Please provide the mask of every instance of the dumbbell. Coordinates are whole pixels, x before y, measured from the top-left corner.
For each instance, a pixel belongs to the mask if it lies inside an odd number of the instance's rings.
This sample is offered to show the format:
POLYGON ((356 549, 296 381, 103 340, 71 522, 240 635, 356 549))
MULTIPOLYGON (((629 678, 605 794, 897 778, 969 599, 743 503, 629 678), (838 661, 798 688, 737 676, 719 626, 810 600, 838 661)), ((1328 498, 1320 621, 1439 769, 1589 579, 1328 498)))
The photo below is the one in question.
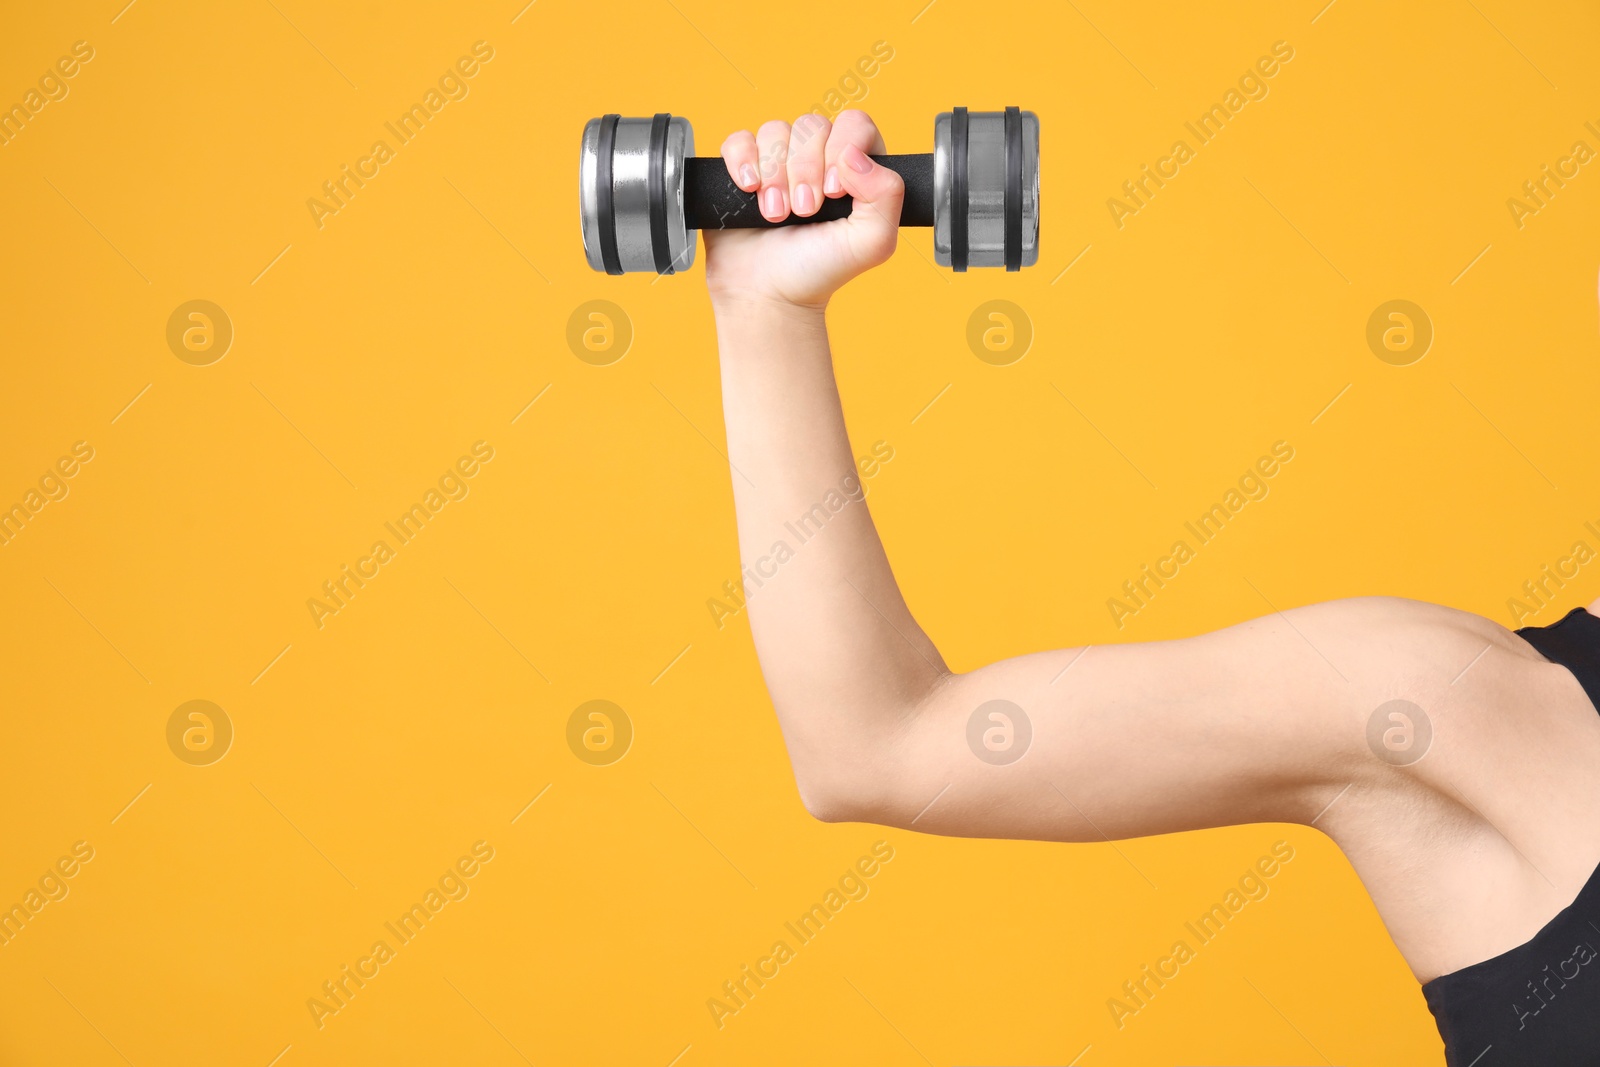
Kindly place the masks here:
MULTIPOLYGON (((817 214, 772 223, 761 215, 756 195, 738 188, 720 157, 694 157, 692 127, 686 119, 661 112, 652 118, 627 118, 612 113, 587 122, 582 133, 580 163, 580 214, 586 258, 591 268, 611 275, 640 270, 669 274, 692 267, 696 251, 695 230, 763 228, 828 221, 849 215, 853 203, 849 196, 824 200, 817 214)), ((936 116, 933 153, 871 157, 901 175, 907 187, 900 226, 932 227, 935 261, 958 272, 974 267, 1000 267, 1012 271, 1037 263, 1039 223, 1039 124, 1035 113, 1008 106, 1004 111, 972 112, 960 107, 936 116)))

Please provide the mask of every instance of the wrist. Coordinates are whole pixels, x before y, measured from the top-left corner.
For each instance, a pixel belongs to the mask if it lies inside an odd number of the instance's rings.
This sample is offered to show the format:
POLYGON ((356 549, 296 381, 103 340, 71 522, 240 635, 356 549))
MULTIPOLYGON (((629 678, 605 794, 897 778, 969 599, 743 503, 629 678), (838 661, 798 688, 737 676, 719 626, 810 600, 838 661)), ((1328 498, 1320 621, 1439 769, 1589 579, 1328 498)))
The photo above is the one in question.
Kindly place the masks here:
POLYGON ((753 290, 711 289, 710 294, 714 316, 720 326, 744 322, 803 327, 822 327, 825 323, 826 299, 819 303, 812 303, 795 301, 773 293, 753 290))

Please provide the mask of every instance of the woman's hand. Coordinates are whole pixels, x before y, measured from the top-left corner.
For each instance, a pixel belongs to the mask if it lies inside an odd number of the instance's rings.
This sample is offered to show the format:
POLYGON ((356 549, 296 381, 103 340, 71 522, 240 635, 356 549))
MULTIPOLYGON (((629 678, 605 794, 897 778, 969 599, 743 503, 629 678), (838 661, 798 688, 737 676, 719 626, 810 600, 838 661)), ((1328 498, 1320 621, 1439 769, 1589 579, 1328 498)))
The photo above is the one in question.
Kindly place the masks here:
POLYGON ((757 193, 763 217, 777 222, 791 215, 814 216, 825 199, 851 195, 855 202, 850 217, 824 223, 767 230, 705 230, 707 283, 715 303, 754 298, 819 309, 844 282, 888 259, 895 247, 904 191, 901 176, 868 158, 885 152, 884 142, 872 120, 862 111, 847 110, 833 123, 815 114, 802 115, 793 125, 771 120, 756 132, 738 131, 725 141, 720 152, 735 183, 746 192, 757 193))

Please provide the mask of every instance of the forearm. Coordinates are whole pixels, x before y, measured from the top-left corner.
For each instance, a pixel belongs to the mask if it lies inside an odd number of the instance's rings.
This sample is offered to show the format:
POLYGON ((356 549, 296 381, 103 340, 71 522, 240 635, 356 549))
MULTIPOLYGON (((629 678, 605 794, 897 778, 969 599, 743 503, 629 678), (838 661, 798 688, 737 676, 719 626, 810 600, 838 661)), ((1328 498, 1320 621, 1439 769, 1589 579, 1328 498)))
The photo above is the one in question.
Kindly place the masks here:
POLYGON ((900 593, 869 512, 835 385, 823 312, 769 301, 722 299, 716 308, 726 426, 749 619, 760 662, 803 792, 831 792, 840 777, 858 773, 880 739, 891 737, 899 724, 948 673, 936 649, 911 616, 900 593))

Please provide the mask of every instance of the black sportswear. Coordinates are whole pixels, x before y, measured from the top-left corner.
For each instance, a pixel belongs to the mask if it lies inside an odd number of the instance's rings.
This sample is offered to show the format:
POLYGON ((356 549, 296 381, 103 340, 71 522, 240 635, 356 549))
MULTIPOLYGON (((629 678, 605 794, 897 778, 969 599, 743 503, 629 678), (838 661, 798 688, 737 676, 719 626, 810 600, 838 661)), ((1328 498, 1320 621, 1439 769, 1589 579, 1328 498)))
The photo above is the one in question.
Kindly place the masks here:
MULTIPOLYGON (((1517 1064, 1544 1067, 1600 1067, 1600 871, 1597 867, 1572 904, 1556 915, 1529 941, 1499 955, 1434 979, 1421 988, 1443 1038, 1449 1067, 1512 1067, 1517 1064)), ((1524 628, 1516 632, 1548 660, 1568 668, 1600 711, 1600 619, 1579 607, 1551 626, 1524 628)))

